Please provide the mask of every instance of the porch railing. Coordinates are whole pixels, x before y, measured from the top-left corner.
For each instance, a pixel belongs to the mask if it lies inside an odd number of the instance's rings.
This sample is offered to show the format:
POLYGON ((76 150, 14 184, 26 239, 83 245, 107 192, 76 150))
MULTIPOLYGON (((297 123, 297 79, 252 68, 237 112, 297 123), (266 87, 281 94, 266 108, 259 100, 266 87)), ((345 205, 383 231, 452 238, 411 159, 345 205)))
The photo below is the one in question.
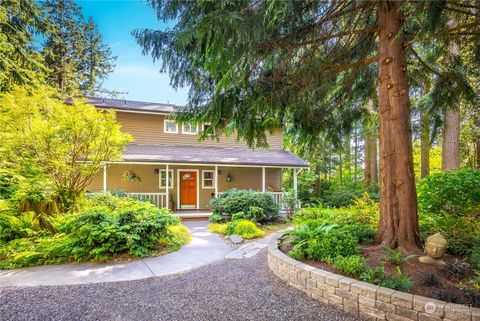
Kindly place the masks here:
POLYGON ((168 204, 166 198, 166 193, 125 193, 129 196, 136 198, 140 200, 145 200, 149 201, 155 205, 157 206, 155 207, 162 208, 167 207, 168 204))
MULTIPOLYGON (((270 193, 273 197, 276 204, 278 204, 281 210, 286 210, 288 209, 288 205, 285 201, 285 199, 288 194, 287 192, 268 192, 266 193, 270 193)), ((219 196, 223 194, 223 192, 220 192, 216 194, 219 196)))

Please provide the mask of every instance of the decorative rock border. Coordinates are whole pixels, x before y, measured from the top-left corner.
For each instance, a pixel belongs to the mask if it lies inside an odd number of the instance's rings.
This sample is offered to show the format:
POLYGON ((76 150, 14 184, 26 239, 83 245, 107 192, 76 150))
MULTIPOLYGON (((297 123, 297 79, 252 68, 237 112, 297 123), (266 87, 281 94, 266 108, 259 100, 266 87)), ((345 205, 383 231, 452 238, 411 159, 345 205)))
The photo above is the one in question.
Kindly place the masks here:
POLYGON ((290 285, 306 293, 313 298, 327 304, 331 304, 350 314, 364 318, 366 320, 413 321, 480 321, 480 309, 462 305, 454 304, 378 286, 339 275, 302 263, 291 258, 279 250, 277 244, 278 239, 274 239, 268 248, 267 260, 269 268, 279 277, 290 285))

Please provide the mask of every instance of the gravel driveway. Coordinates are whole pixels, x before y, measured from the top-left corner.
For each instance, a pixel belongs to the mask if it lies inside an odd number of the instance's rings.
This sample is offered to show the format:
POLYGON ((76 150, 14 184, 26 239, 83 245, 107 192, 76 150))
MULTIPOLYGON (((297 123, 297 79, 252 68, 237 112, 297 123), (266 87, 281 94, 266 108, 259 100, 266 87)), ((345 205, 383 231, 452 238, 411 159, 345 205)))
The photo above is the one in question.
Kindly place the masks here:
POLYGON ((226 260, 199 268, 185 274, 169 277, 152 278, 135 281, 82 285, 5 288, 0 292, 0 320, 175 320, 258 320, 359 320, 331 307, 323 304, 288 286, 277 278, 266 266, 266 249, 251 259, 226 260))

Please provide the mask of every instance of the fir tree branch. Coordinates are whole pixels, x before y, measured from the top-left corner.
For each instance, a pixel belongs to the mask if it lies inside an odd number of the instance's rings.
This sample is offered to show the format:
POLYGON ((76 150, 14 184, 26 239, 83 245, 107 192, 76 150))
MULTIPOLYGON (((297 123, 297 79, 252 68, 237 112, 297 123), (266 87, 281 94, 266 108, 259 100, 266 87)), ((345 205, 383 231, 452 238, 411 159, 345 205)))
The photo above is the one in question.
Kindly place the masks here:
POLYGON ((429 66, 426 62, 422 60, 422 59, 418 54, 413 48, 414 47, 410 47, 410 49, 419 62, 427 69, 431 71, 433 73, 445 79, 447 79, 447 77, 443 75, 443 74, 429 66))

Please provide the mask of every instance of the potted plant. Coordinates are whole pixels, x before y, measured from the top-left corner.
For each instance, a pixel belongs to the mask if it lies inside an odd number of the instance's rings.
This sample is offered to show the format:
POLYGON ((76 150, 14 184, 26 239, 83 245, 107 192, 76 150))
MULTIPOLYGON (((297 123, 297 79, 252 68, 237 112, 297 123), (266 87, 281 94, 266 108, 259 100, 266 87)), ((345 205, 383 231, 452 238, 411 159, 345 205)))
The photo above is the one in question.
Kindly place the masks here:
POLYGON ((141 182, 141 177, 137 174, 131 169, 127 170, 123 173, 122 178, 125 181, 130 181, 141 182))

